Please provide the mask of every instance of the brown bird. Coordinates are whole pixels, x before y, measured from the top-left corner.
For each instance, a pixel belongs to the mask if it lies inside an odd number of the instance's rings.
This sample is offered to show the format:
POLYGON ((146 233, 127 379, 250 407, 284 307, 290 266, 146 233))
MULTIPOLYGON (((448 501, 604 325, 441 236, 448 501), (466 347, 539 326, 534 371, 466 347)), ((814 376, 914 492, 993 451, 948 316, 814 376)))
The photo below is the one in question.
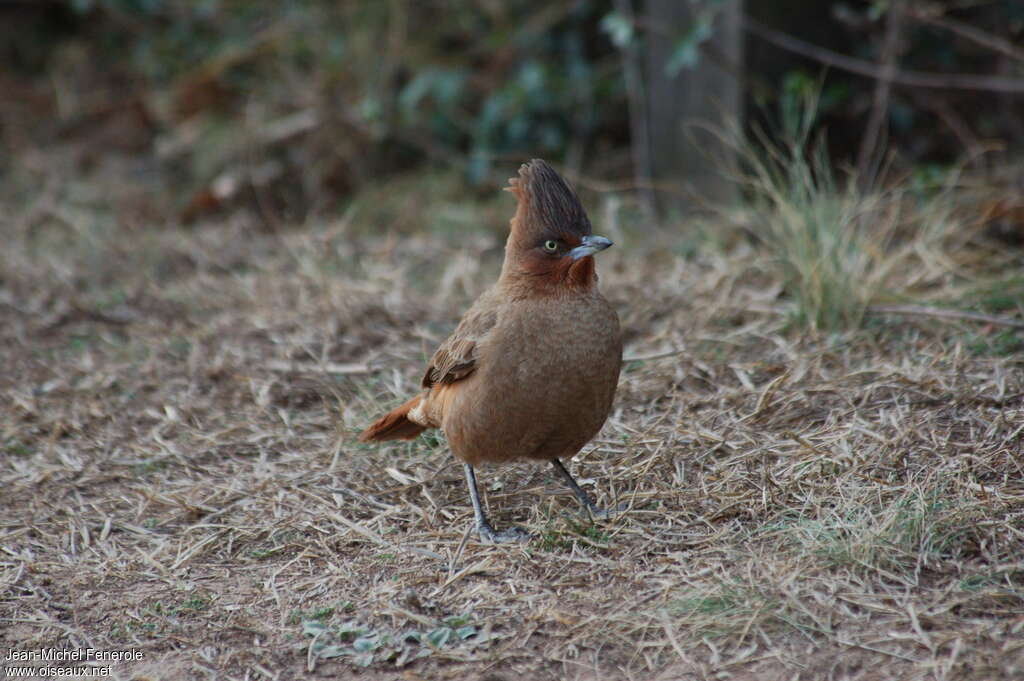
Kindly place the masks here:
POLYGON ((613 245, 609 239, 592 234, 591 224, 575 192, 545 161, 536 159, 522 166, 508 188, 519 201, 505 248, 505 258, 499 280, 474 303, 451 336, 435 352, 422 380, 422 392, 371 424, 358 438, 363 441, 412 440, 428 428, 442 428, 454 455, 462 460, 480 537, 485 541, 515 541, 530 537, 520 527, 497 533, 486 519, 477 490, 474 468, 484 462, 499 463, 516 459, 549 460, 588 511, 601 513, 560 461, 574 456, 601 428, 610 410, 621 365, 622 345, 617 314, 598 290, 593 255, 613 245))

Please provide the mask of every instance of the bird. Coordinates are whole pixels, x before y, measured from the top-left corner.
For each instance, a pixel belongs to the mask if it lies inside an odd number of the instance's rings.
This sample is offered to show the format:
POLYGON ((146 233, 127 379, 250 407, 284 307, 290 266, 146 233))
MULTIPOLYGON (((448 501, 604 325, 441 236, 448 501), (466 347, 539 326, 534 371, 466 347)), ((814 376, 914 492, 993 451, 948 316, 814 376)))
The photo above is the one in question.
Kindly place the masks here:
POLYGON ((476 482, 476 469, 482 464, 498 464, 515 460, 549 461, 586 510, 598 516, 605 515, 573 479, 563 462, 576 455, 601 429, 611 409, 622 362, 622 342, 618 314, 598 289, 594 255, 614 245, 610 239, 592 234, 592 225, 575 191, 546 161, 536 158, 522 165, 507 188, 518 200, 505 246, 503 264, 497 282, 477 299, 445 342, 434 352, 421 381, 421 392, 370 424, 357 438, 362 441, 412 440, 430 428, 441 428, 455 457, 462 462, 478 535, 486 543, 527 541, 531 533, 517 526, 498 533, 490 523, 482 507, 476 482))

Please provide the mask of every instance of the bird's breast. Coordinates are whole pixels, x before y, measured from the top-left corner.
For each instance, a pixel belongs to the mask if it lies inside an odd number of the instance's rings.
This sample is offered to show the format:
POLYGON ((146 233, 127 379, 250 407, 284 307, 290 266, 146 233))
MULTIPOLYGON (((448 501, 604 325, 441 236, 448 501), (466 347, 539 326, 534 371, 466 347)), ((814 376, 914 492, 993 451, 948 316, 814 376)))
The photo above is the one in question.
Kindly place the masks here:
POLYGON ((617 316, 606 300, 597 293, 583 297, 546 301, 529 300, 510 303, 502 310, 496 328, 479 347, 479 367, 458 391, 452 391, 442 425, 456 456, 473 464, 483 461, 502 461, 520 458, 551 458, 572 456, 600 429, 610 409, 621 363, 621 340, 617 316))

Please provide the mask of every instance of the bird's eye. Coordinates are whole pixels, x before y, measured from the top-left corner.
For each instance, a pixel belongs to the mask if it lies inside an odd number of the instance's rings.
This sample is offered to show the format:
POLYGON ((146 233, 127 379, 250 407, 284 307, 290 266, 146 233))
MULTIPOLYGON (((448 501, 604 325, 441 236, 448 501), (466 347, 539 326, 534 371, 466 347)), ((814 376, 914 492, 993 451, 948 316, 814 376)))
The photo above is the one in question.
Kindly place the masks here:
POLYGON ((558 249, 558 243, 554 240, 547 240, 543 245, 544 250, 550 253, 555 253, 558 249))

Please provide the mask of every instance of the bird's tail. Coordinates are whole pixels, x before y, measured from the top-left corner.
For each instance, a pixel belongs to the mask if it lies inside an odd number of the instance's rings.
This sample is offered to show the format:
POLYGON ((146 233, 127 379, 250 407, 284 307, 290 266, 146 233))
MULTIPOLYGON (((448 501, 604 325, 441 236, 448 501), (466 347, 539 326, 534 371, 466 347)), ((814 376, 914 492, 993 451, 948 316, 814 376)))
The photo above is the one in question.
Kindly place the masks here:
POLYGON ((377 420, 364 430, 357 438, 361 441, 412 440, 425 431, 427 427, 411 421, 408 417, 409 412, 417 407, 424 396, 421 394, 416 396, 377 420))

